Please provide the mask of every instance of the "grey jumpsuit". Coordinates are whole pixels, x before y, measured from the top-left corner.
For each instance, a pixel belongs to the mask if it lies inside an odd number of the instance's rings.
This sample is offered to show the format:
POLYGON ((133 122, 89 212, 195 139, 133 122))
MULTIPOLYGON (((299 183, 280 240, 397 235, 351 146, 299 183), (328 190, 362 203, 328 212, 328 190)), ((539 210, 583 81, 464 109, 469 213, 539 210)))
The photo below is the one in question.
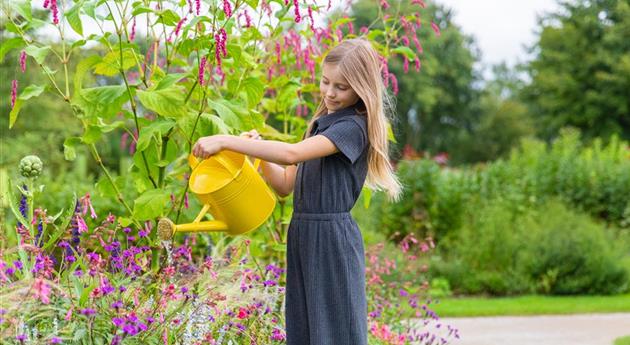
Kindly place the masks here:
POLYGON ((362 235, 350 212, 360 193, 367 175, 367 152, 368 146, 367 121, 365 115, 358 114, 356 107, 360 102, 354 105, 320 117, 315 122, 312 129, 312 136, 319 134, 328 137, 340 151, 332 155, 299 163, 294 188, 293 215, 289 226, 287 238, 287 273, 285 313, 288 345, 367 345, 367 307, 365 285, 365 259, 362 235))

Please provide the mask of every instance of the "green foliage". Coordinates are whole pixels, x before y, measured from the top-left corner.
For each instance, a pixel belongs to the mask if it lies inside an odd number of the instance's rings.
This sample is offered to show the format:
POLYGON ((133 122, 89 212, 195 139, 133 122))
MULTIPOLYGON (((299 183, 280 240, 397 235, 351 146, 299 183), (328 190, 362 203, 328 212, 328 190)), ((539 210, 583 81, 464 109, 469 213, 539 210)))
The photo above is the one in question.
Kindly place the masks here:
POLYGON ((448 237, 441 244, 447 253, 441 263, 435 262, 435 274, 446 276, 458 293, 503 295, 529 293, 536 293, 560 295, 577 294, 613 294, 627 291, 630 283, 630 272, 623 264, 621 259, 625 253, 612 232, 586 215, 569 210, 559 200, 551 199, 545 203, 522 212, 516 212, 506 201, 498 200, 470 211, 467 220, 458 233, 448 237))
POLYGON ((630 42, 628 38, 630 31, 630 3, 625 0, 599 0, 593 1, 579 0, 572 2, 562 2, 558 11, 543 18, 540 23, 540 37, 535 46, 536 56, 527 66, 532 81, 524 90, 522 97, 532 107, 532 112, 536 117, 540 133, 546 138, 553 138, 563 126, 572 126, 579 128, 587 139, 598 137, 608 137, 613 134, 618 134, 621 138, 630 139, 630 105, 628 101, 628 92, 630 85, 630 42))

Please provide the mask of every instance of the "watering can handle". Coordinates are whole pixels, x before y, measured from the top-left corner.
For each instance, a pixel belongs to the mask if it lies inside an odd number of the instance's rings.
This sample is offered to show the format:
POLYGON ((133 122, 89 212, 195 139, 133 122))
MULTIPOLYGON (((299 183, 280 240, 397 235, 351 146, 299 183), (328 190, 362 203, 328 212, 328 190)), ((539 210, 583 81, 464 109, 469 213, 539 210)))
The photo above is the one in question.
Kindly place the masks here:
POLYGON ((257 171, 258 171, 258 169, 261 163, 261 159, 257 158, 254 161, 254 170, 257 171))

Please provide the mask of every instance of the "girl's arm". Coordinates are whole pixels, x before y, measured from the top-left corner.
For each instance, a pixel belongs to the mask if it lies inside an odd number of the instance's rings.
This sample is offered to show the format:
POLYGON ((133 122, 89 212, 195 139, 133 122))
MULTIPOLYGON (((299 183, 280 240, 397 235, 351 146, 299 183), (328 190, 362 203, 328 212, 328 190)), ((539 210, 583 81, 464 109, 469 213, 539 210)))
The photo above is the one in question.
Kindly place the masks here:
POLYGON ((280 197, 287 197, 293 190, 295 182, 295 178, 297 170, 297 166, 293 165, 283 167, 277 164, 264 161, 261 164, 264 176, 267 181, 280 197))
POLYGON ((214 135, 200 138, 194 146, 192 151, 194 155, 205 159, 223 150, 228 150, 259 158, 265 161, 283 165, 292 165, 309 160, 330 155, 338 152, 337 148, 330 139, 322 135, 316 135, 294 144, 286 143, 278 141, 266 140, 252 140, 236 136, 226 135, 214 135))

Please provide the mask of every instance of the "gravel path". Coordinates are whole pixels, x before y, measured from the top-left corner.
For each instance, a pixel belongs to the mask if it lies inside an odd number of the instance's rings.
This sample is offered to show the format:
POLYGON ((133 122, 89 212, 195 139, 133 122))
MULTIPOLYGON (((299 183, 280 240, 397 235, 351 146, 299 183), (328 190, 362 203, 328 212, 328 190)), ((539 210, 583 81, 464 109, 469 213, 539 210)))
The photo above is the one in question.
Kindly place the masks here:
POLYGON ((451 345, 612 345, 615 338, 630 335, 630 313, 614 313, 610 314, 588 314, 541 316, 497 317, 451 318, 441 318, 442 324, 448 324, 459 330, 460 339, 451 341, 451 345))

